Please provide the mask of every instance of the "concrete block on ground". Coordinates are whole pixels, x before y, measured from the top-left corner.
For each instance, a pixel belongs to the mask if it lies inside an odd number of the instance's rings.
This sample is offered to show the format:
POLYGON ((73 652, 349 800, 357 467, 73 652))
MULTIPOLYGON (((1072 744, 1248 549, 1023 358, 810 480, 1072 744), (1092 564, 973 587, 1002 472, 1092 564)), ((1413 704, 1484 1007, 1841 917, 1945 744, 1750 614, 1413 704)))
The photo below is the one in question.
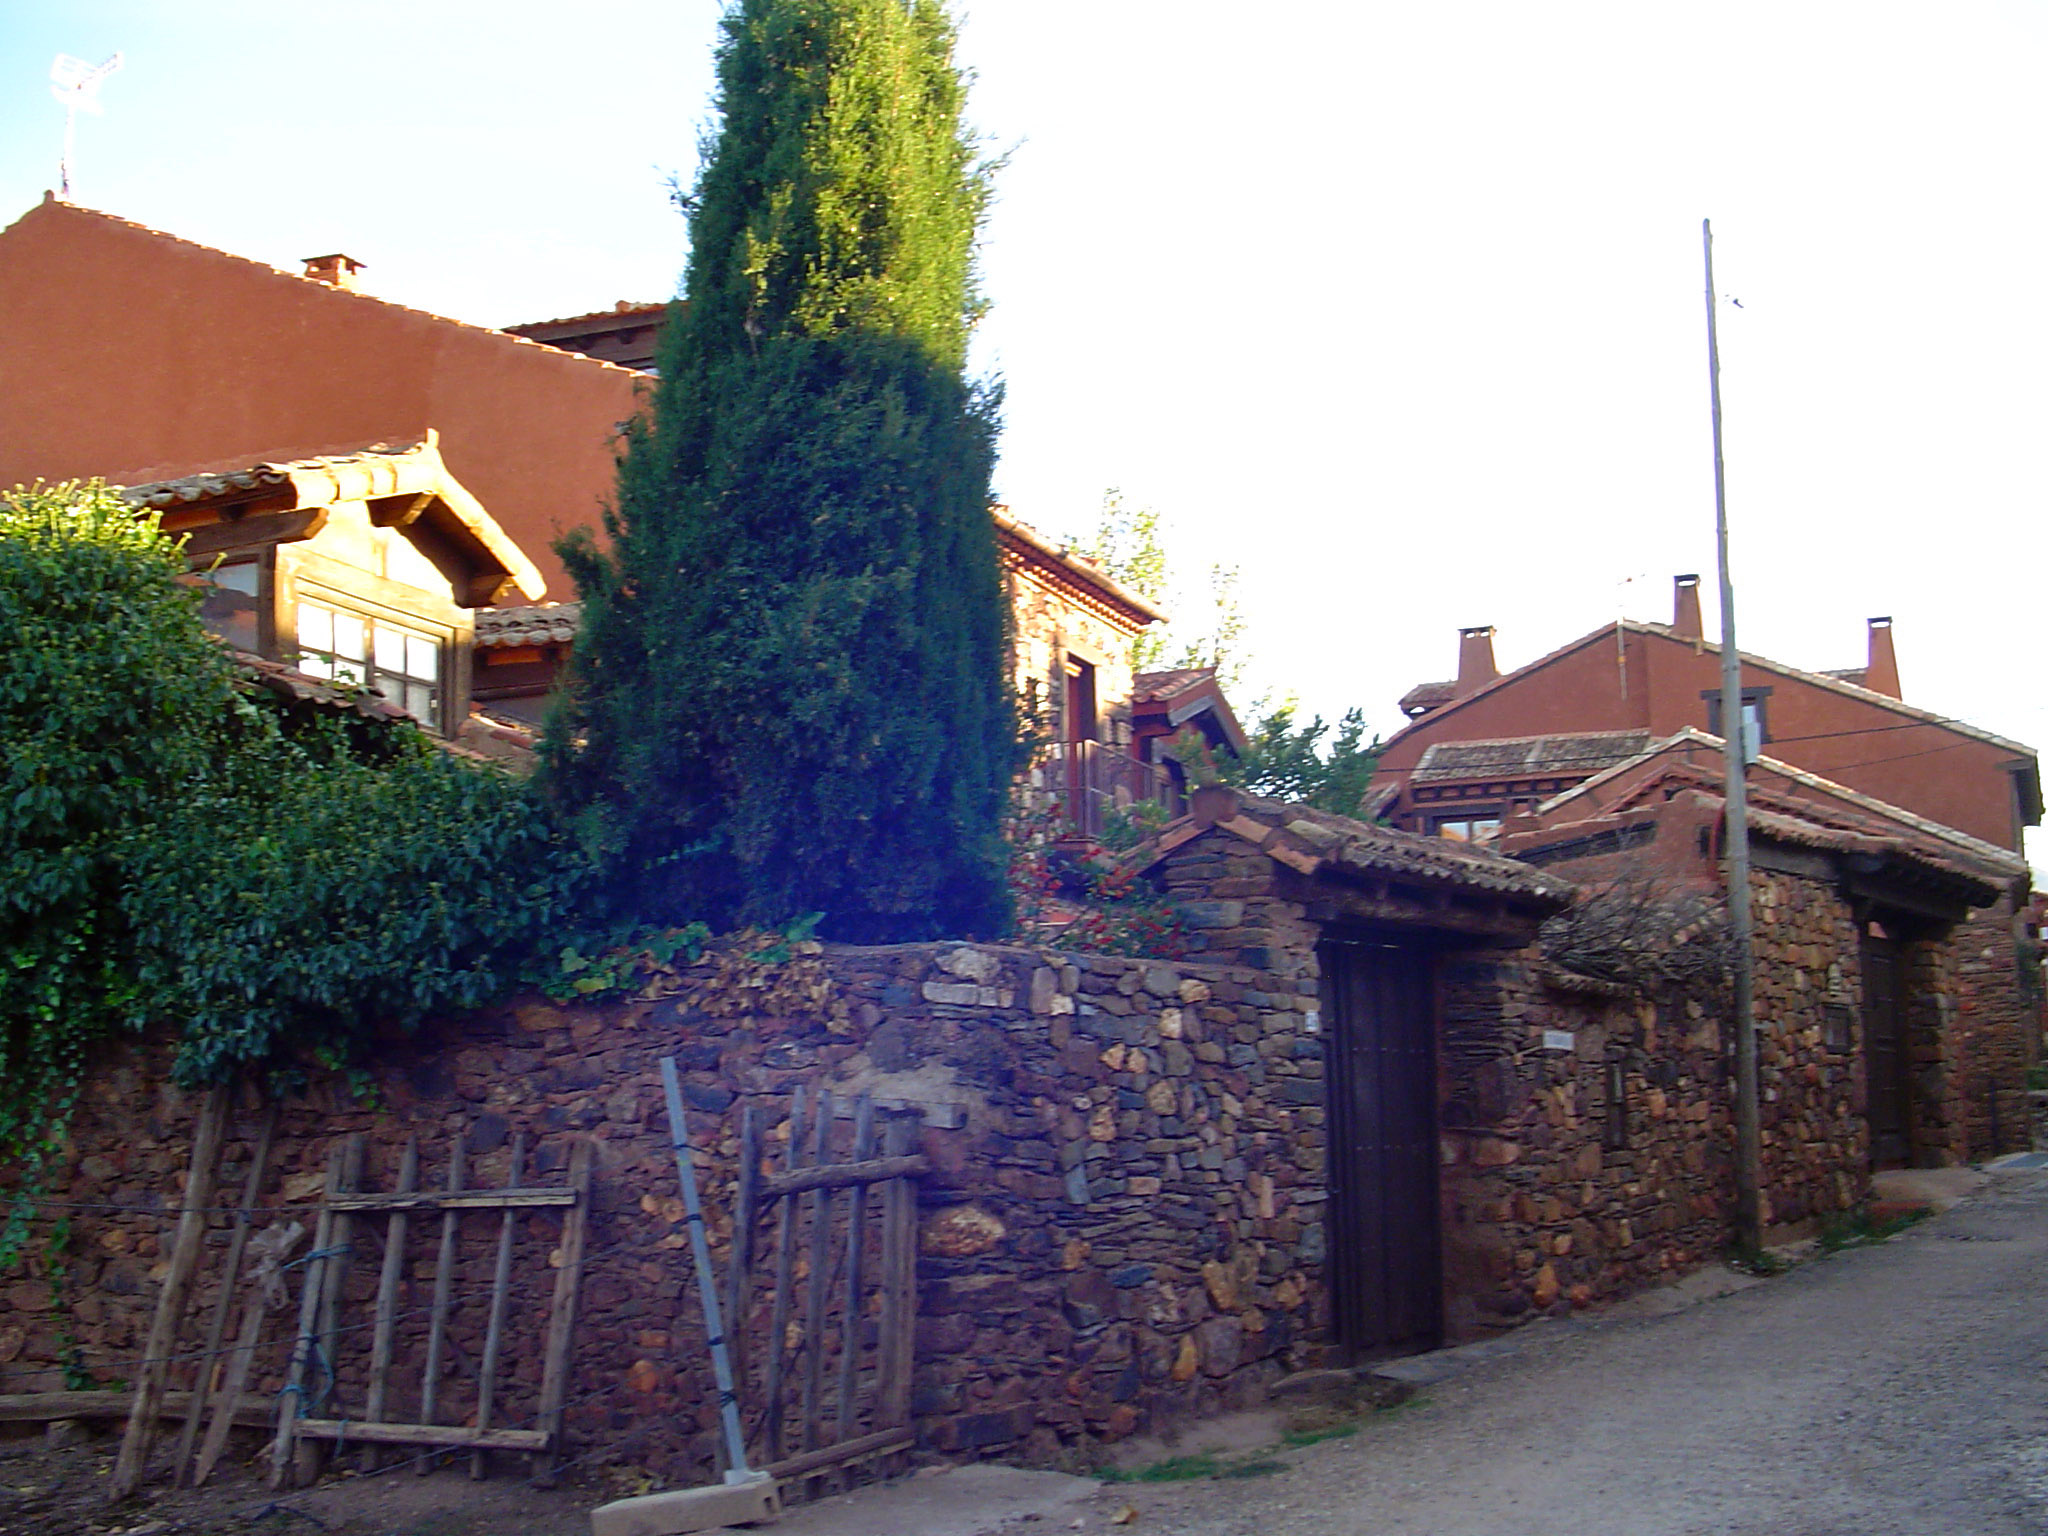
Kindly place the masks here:
POLYGON ((676 1536, 726 1527, 776 1521, 783 1516, 778 1483, 765 1478, 745 1483, 675 1490, 612 1501, 591 1511, 592 1536, 676 1536))

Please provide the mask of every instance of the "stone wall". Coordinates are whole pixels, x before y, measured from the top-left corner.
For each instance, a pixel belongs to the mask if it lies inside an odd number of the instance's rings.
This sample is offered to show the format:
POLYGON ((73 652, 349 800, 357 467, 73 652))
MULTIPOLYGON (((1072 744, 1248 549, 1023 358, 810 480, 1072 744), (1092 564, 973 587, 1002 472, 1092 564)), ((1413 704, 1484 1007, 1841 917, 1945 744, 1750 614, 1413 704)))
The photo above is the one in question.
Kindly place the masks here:
POLYGON ((1962 1161, 1980 1161, 2029 1147, 2031 1138, 2025 1089, 2029 1071, 2041 1057, 2041 1012, 2031 979, 2023 975, 2015 907, 2009 895, 1957 927, 1951 939, 1957 1040, 1954 1074, 1946 1087, 1946 1118, 1957 1126, 1956 1146, 1962 1161))
POLYGON ((1821 1221, 1853 1209, 1867 1196, 1870 1147, 1865 1105, 1858 931, 1849 905, 1832 883, 1765 869, 1752 874, 1755 1003, 1762 1158, 1761 1215, 1767 1239, 1808 1235, 1821 1221))
MULTIPOLYGON (((936 1104, 926 1126, 914 1411, 923 1444, 937 1451, 1057 1459, 1065 1448, 1256 1400, 1278 1373, 1322 1361, 1320 1057, 1302 1027, 1313 996, 1251 967, 1164 963, 939 944, 807 953, 776 967, 721 953, 656 984, 666 996, 572 1008, 530 999, 441 1026, 381 1051, 367 1098, 326 1082, 284 1108, 265 1203, 309 1219, 329 1146, 354 1131, 370 1138, 366 1187, 390 1189, 404 1142, 418 1136, 432 1187, 453 1133, 470 1135, 470 1185, 502 1183, 516 1135, 530 1138, 526 1182, 559 1183, 573 1136, 594 1142, 596 1189, 567 1423, 571 1444, 684 1480, 708 1473, 715 1415, 660 1093, 657 1059, 679 1054, 719 1260, 729 1251, 740 1112, 751 1101, 767 1112, 771 1148, 795 1084, 936 1104)), ((64 1168, 25 1262, 0 1280, 0 1392, 54 1388, 72 1376, 132 1377, 182 1186, 197 1099, 166 1086, 163 1042, 111 1050, 95 1063, 64 1168), (56 1216, 69 1218, 63 1252, 46 1253, 56 1216)), ((540 1217, 515 1254, 514 1319, 544 1315, 559 1220, 540 1217)), ((399 1381, 416 1381, 432 1249, 416 1235, 400 1304, 399 1381)), ((530 1423, 541 1370, 536 1330, 515 1337, 500 1424, 530 1423)), ((252 1100, 235 1115, 221 1199, 237 1199, 258 1119, 252 1100)), ((361 1415, 365 1350, 346 1351, 325 1410, 361 1415)), ((209 1314, 228 1222, 217 1217, 184 1348, 209 1314)), ((370 1252, 350 1264, 345 1321, 365 1319, 379 1264, 370 1252)), ((250 1390, 274 1394, 282 1384, 284 1345, 266 1346, 250 1390)), ((476 1359, 481 1313, 472 1304, 455 1333, 459 1357, 476 1359)), ((444 1419, 460 1423, 470 1389, 458 1371, 443 1398, 444 1419)), ((489 1284, 472 1264, 457 1292, 489 1284)), ((465 1217, 487 1240, 497 1216, 465 1217)))
POLYGON ((1658 1006, 1615 988, 1549 974, 1528 953, 1501 958, 1465 957, 1445 964, 1441 1079, 1447 1322, 1454 1337, 1474 1337, 1545 1314, 1561 1314, 1678 1278, 1726 1249, 1733 1217, 1732 1137, 1719 1017, 1698 1003, 1676 998, 1658 1006))

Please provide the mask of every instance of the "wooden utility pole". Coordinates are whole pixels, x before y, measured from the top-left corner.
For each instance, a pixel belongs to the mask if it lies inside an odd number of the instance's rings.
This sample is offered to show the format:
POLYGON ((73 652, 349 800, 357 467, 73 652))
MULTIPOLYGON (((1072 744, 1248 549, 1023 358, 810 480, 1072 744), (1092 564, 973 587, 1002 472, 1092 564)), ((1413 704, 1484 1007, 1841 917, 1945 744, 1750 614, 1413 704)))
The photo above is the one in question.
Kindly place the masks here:
POLYGON ((1717 330, 1717 295, 1713 276, 1711 222, 1703 220, 1717 546, 1721 619, 1721 718, 1725 767, 1725 872, 1734 979, 1737 1242, 1751 1253, 1761 1248, 1761 1153, 1754 989, 1750 865, 1746 791, 1747 748, 1727 524, 1717 330))

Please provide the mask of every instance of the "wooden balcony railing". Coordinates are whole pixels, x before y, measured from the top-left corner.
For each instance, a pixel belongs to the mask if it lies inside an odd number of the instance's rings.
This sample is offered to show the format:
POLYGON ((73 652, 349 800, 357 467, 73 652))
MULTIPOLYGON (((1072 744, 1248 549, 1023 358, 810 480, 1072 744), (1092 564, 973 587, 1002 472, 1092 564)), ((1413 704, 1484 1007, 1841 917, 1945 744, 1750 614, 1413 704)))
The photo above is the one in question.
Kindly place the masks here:
POLYGON ((1091 838, 1102 835, 1105 814, 1114 809, 1128 811, 1141 802, 1155 802, 1170 818, 1185 812, 1185 800, 1165 768, 1130 757, 1127 749, 1093 741, 1055 743, 1034 773, 1040 789, 1056 796, 1076 831, 1091 838))

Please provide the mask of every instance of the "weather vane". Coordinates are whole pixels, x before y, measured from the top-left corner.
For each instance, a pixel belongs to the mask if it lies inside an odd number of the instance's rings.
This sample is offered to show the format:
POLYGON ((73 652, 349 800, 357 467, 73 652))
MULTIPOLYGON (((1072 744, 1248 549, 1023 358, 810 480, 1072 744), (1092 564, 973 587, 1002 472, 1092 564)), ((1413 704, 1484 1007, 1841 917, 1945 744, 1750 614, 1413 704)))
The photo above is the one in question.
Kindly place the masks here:
POLYGON ((117 52, 97 66, 67 55, 57 55, 50 72, 52 96, 64 106, 66 113, 64 144, 60 167, 60 196, 68 201, 71 194, 71 165, 74 153, 75 119, 80 110, 99 116, 98 90, 103 80, 122 66, 122 55, 117 52))

